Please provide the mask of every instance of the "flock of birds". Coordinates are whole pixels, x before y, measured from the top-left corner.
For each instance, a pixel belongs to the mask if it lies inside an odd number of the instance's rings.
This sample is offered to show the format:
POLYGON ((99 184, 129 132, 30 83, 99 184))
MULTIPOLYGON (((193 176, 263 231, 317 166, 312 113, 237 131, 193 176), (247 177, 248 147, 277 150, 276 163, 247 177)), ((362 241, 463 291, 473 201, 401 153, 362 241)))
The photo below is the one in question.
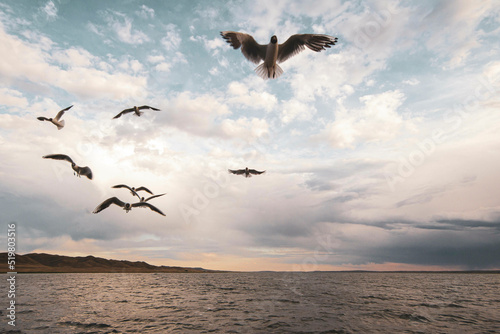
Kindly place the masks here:
MULTIPOLYGON (((277 63, 281 63, 305 49, 306 46, 310 49, 316 52, 329 48, 337 42, 337 38, 326 35, 318 34, 297 34, 290 36, 283 44, 278 44, 277 36, 273 35, 267 45, 258 44, 250 34, 231 31, 222 31, 221 36, 235 49, 241 48, 242 53, 248 60, 258 64, 263 61, 255 70, 258 75, 264 79, 274 79, 279 77, 284 72, 277 63)), ((94 209, 93 213, 96 214, 107 208, 113 204, 122 208, 128 213, 133 207, 146 207, 159 214, 165 216, 163 212, 148 201, 166 194, 155 194, 147 188, 143 186, 136 188, 123 184, 112 186, 112 188, 125 188, 129 190, 131 194, 140 200, 134 203, 123 202, 118 197, 111 197, 102 202, 94 209), (142 197, 137 193, 140 191, 144 191, 153 196, 147 198, 142 197)), ((82 167, 78 166, 68 155, 62 154, 52 154, 43 156, 44 159, 64 160, 70 163, 75 175, 78 177, 85 176, 92 181, 94 175, 88 166, 82 167)), ((41 121, 48 121, 55 125, 59 131, 65 126, 65 121, 61 119, 65 112, 73 107, 73 105, 61 110, 60 110, 54 118, 38 117, 36 118, 41 121)), ((112 118, 115 119, 132 112, 139 117, 145 112, 140 110, 150 109, 156 111, 160 111, 160 109, 145 105, 125 109, 112 118)), ((266 172, 247 168, 243 169, 233 170, 228 169, 228 172, 237 175, 242 175, 247 178, 253 175, 259 175, 266 172)))
MULTIPOLYGON (((122 184, 111 187, 114 188, 126 188, 130 191, 132 195, 138 197, 139 202, 131 203, 124 202, 116 197, 112 197, 105 200, 94 209, 93 213, 97 213, 107 208, 112 204, 122 207, 127 213, 134 207, 146 207, 164 216, 166 215, 159 209, 153 205, 147 202, 152 199, 165 195, 166 194, 160 194, 156 195, 149 189, 143 186, 136 188, 122 184), (153 196, 147 197, 149 198, 141 197, 138 193, 138 191, 145 191, 153 196)), ((78 166, 68 155, 62 154, 51 154, 41 157, 47 159, 62 160, 70 163, 75 175, 78 177, 85 176, 92 181, 93 178, 93 173, 89 166, 82 167, 78 166)), ((55 118, 37 117, 38 120, 43 121, 48 121, 57 126, 58 130, 61 130, 65 125, 65 121, 61 119, 66 111, 74 106, 70 106, 58 112, 55 118)), ((138 116, 140 116, 145 112, 139 111, 145 109, 151 109, 156 111, 160 111, 160 109, 145 105, 139 107, 135 106, 131 108, 125 109, 115 116, 113 119, 118 118, 125 114, 133 112, 138 116)))

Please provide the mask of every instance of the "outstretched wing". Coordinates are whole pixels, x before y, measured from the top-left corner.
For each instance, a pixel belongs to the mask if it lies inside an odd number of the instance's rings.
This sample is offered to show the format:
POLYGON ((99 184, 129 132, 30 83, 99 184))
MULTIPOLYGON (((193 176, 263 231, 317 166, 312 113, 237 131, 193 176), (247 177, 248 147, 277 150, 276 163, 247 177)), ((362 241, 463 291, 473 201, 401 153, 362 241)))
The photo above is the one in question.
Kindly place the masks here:
POLYGON ((73 160, 68 156, 63 154, 49 154, 51 155, 46 155, 41 158, 47 159, 64 160, 69 162, 73 164, 74 164, 73 160))
POLYGON ((83 175, 87 177, 91 180, 92 180, 93 176, 91 169, 87 166, 83 167, 80 167, 80 169, 79 171, 80 175, 83 175))
POLYGON ((165 192, 164 194, 160 194, 151 196, 144 200, 144 202, 146 202, 154 198, 159 197, 165 195, 165 192))
POLYGON ((259 175, 265 173, 265 171, 258 171, 254 169, 249 169, 249 173, 256 175, 259 175))
POLYGON ((310 49, 317 52, 329 48, 337 42, 337 38, 326 35, 314 34, 296 34, 291 36, 288 40, 278 46, 278 54, 277 61, 282 62, 304 50, 306 45, 310 49))
POLYGON ((156 207, 148 203, 144 202, 139 202, 131 205, 133 207, 147 207, 151 209, 151 210, 156 212, 164 216, 166 215, 160 210, 156 207))
POLYGON ((113 119, 116 119, 127 113, 133 112, 135 110, 132 108, 128 108, 130 109, 126 109, 120 112, 120 113, 113 117, 113 119))
POLYGON ((129 190, 136 196, 140 199, 140 197, 135 190, 134 190, 130 187, 124 184, 121 184, 117 185, 111 187, 113 188, 127 188, 129 190))
POLYGON ((127 204, 123 202, 116 197, 112 197, 104 201, 100 204, 94 209, 93 213, 96 214, 103 210, 107 208, 112 204, 119 205, 117 206, 123 207, 127 204))
POLYGON ((141 191, 142 190, 147 192, 152 195, 153 195, 153 192, 151 191, 147 188, 143 186, 141 186, 139 187, 134 190, 139 191, 141 191))
POLYGON ((60 110, 54 119, 56 121, 57 121, 64 115, 65 111, 66 111, 73 107, 73 105, 72 105, 64 109, 60 110))
POLYGON ((243 169, 238 170, 234 170, 228 169, 229 172, 233 174, 240 175, 245 173, 245 170, 243 169))
POLYGON ((37 117, 38 120, 43 121, 50 121, 50 119, 45 117, 37 117))
POLYGON ((252 36, 248 34, 238 32, 230 31, 221 31, 221 36, 235 49, 241 48, 242 53, 248 60, 256 64, 265 59, 267 46, 265 45, 258 44, 252 36))
POLYGON ((123 184, 118 184, 120 185, 115 185, 111 187, 114 188, 126 188, 130 190, 131 191, 133 191, 131 187, 128 186, 123 184))
POLYGON ((156 111, 160 111, 160 109, 159 109, 145 105, 143 106, 138 107, 139 110, 144 109, 151 109, 156 111))

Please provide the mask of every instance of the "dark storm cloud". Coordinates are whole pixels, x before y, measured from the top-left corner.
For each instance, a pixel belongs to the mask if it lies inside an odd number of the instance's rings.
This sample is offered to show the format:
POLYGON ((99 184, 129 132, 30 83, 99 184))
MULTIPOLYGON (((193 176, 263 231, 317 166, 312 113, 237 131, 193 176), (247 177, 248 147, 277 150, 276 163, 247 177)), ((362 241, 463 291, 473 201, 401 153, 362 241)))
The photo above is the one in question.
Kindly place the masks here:
MULTIPOLYGON (((271 220, 259 220, 252 224, 248 224, 244 229, 252 237, 256 247, 295 248, 314 253, 319 249, 324 249, 324 255, 318 257, 317 263, 335 265, 359 265, 391 263, 402 263, 412 265, 451 267, 465 269, 481 269, 500 268, 500 232, 500 219, 482 220, 451 219, 442 219, 438 217, 417 220, 405 217, 402 211, 400 217, 382 219, 374 215, 372 219, 361 216, 357 218, 356 211, 362 211, 370 207, 363 201, 385 196, 384 189, 370 181, 384 178, 376 173, 386 162, 373 163, 362 161, 346 161, 331 168, 327 167, 309 169, 302 171, 298 168, 287 173, 303 173, 307 176, 301 186, 310 192, 310 196, 321 196, 322 200, 313 201, 303 207, 293 206, 293 214, 277 216, 267 215, 271 220), (340 244, 325 250, 318 241, 318 235, 329 235, 340 244), (361 175, 363 180, 371 179, 363 183, 349 181, 352 176, 361 175), (329 230, 321 231, 320 226, 325 225, 336 227, 329 230)), ((423 188, 421 192, 387 206, 389 210, 431 202, 437 197, 454 189, 458 189, 476 180, 472 177, 444 185, 423 188)), ((290 262, 301 262, 301 256, 290 258, 290 262)))
POLYGON ((333 199, 314 206, 295 207, 293 212, 277 214, 270 219, 259 220, 240 226, 252 239, 252 246, 280 249, 293 248, 298 250, 303 249, 305 255, 301 256, 296 254, 288 261, 297 263, 311 258, 311 254, 321 254, 313 257, 318 264, 341 265, 359 265, 391 263, 400 263, 424 266, 441 266, 445 268, 457 268, 465 270, 500 268, 500 219, 486 220, 440 219, 425 222, 405 219, 372 220, 360 219, 354 220, 344 212, 344 202, 340 201, 344 195, 337 199, 333 199), (324 247, 322 239, 328 237, 336 242, 324 247))
POLYGON ((391 262, 421 265, 456 266, 462 269, 491 269, 500 267, 500 234, 492 234, 487 231, 482 231, 473 233, 465 232, 458 233, 449 231, 435 231, 422 237, 404 238, 401 240, 395 240, 380 247, 362 250, 358 254, 359 258, 364 258, 365 263, 373 262, 378 263, 391 262))
POLYGON ((448 227, 449 229, 460 230, 470 229, 477 228, 482 228, 486 230, 490 230, 493 232, 500 232, 500 219, 498 219, 491 221, 472 220, 456 219, 450 219, 446 220, 442 219, 437 221, 437 225, 433 225, 436 227, 448 227))
MULTIPOLYGON (((352 234, 346 234, 332 235, 342 242, 340 246, 330 250, 331 256, 322 259, 319 263, 337 265, 349 264, 360 265, 374 263, 378 264, 389 263, 401 263, 428 266, 454 267, 466 270, 500 268, 500 221, 487 221, 454 219, 456 220, 442 220, 426 223, 406 221, 395 221, 364 223, 335 222, 340 231, 344 225, 365 227, 374 233, 356 235, 352 234)), ((316 240, 310 240, 309 247, 310 251, 318 247, 316 240)))

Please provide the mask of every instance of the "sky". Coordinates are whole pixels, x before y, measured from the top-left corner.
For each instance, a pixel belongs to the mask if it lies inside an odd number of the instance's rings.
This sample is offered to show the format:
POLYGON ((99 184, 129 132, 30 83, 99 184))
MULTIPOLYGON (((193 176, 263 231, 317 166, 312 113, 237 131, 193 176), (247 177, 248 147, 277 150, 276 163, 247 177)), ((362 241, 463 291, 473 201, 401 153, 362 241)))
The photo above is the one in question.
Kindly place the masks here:
POLYGON ((153 264, 227 270, 273 270, 296 271, 325 270, 445 270, 500 269, 500 8, 495 1, 223 1, 119 1, 0 1, 0 173, 1 244, 6 246, 7 223, 16 223, 18 253, 32 252, 141 261, 153 264), (273 34, 282 42, 295 33, 320 33, 339 38, 337 45, 318 53, 307 49, 279 65, 285 70, 280 79, 263 80, 253 71, 256 66, 224 41, 219 32, 228 30, 249 33, 261 44, 267 44, 273 34), (117 184, 148 187, 155 193, 168 193, 149 202, 164 212, 165 217, 143 207, 126 212, 116 205, 94 215, 94 207, 113 195, 125 202, 136 201, 127 190, 110 188, 117 184), (78 165, 92 168, 94 180, 75 177, 68 162, 42 159, 45 154, 68 154, 78 165), (48 122, 39 122, 36 117, 51 117, 72 104, 63 117, 67 125, 60 131, 48 122), (147 110, 140 118, 130 114, 111 119, 123 109, 146 104, 162 110, 147 110), (229 174, 227 170, 249 167, 267 172, 250 178, 229 174))

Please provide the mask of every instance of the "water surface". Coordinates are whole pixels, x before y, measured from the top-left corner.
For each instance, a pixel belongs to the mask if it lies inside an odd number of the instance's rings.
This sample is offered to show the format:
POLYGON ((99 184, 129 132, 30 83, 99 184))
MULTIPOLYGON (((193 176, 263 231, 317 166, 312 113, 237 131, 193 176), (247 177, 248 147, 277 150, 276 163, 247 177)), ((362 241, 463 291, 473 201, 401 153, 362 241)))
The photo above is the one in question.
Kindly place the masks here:
MULTIPOLYGON (((17 333, 404 333, 500 333, 500 274, 386 273, 276 273, 143 274, 17 274, 17 333)), ((5 301, 2 310, 2 327, 8 330, 5 301)))

